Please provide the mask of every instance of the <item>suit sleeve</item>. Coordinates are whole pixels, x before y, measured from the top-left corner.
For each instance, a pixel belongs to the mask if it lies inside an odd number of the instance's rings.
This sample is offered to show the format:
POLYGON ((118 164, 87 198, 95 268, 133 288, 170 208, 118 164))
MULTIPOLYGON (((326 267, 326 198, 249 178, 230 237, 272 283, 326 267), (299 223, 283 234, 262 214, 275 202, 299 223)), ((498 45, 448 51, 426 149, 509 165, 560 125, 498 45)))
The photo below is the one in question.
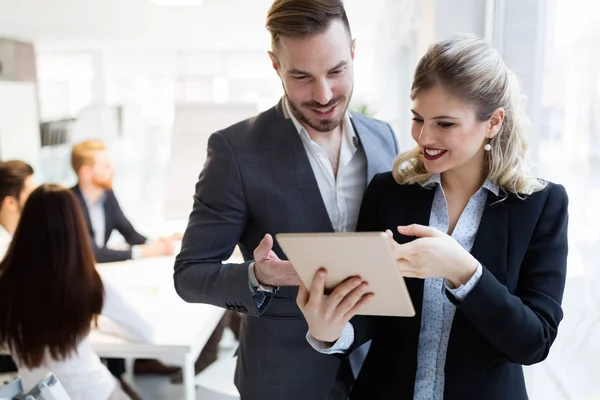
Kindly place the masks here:
POLYGON ((248 218, 248 212, 240 173, 236 157, 229 142, 221 133, 217 132, 209 137, 206 163, 196 185, 193 208, 183 239, 181 251, 176 258, 174 269, 174 282, 176 290, 182 299, 189 302, 207 303, 256 316, 260 314, 249 287, 249 266, 251 261, 240 264, 228 264, 222 263, 230 257, 242 234, 248 218))
POLYGON ((545 359, 556 336, 559 323, 563 316, 561 304, 566 278, 568 208, 568 198, 563 186, 553 185, 549 190, 543 209, 533 233, 521 266, 517 289, 514 295, 484 267, 480 281, 472 291, 457 307, 486 339, 511 362, 526 365, 537 363, 545 359))
POLYGON ((106 248, 99 248, 92 238, 91 242, 96 260, 96 262, 101 263, 115 262, 124 261, 128 260, 132 258, 132 254, 131 249, 119 250, 114 250, 106 248))
POLYGON ((124 214, 114 194, 111 191, 111 201, 113 210, 110 211, 114 213, 114 217, 116 221, 116 225, 117 229, 121 234, 130 246, 137 245, 141 245, 146 243, 147 239, 146 237, 137 232, 131 223, 124 214))

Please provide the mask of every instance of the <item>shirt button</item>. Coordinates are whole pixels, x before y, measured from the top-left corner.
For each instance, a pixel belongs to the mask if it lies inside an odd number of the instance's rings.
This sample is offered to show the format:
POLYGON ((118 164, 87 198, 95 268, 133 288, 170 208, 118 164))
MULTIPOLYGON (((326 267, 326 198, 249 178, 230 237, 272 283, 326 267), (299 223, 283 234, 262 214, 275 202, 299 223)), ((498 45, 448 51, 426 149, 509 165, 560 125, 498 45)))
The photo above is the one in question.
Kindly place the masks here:
POLYGON ((435 303, 436 306, 439 307, 442 305, 442 301, 440 300, 436 300, 435 303))
POLYGON ((435 372, 434 369, 429 369, 427 373, 427 377, 431 379, 432 378, 435 376, 435 372))

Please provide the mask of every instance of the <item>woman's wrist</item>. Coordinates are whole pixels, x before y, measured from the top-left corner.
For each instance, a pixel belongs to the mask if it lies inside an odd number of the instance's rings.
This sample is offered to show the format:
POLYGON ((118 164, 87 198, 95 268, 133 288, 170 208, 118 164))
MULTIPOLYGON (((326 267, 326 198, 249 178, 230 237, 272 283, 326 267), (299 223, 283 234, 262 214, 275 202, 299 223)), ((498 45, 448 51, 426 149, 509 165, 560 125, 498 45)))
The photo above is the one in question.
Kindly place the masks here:
POLYGON ((461 266, 450 276, 445 277, 457 288, 467 283, 473 276, 477 270, 478 262, 470 253, 466 253, 464 259, 458 261, 456 265, 461 266))

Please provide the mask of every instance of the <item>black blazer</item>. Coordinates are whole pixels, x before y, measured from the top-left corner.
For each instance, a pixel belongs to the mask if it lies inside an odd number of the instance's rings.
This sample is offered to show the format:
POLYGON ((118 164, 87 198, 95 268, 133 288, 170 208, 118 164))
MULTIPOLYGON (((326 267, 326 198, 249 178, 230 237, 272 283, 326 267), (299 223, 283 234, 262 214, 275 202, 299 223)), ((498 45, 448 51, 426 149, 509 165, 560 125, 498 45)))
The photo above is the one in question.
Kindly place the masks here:
MULTIPOLYGON (((448 291, 447 296, 457 307, 448 344, 445 372, 444 398, 452 400, 484 399, 489 400, 517 400, 528 399, 521 366, 538 363, 545 359, 556 336, 559 323, 563 316, 561 304, 566 278, 568 199, 564 187, 549 183, 547 188, 523 199, 510 195, 503 201, 488 191, 487 202, 471 253, 483 266, 482 278, 470 294, 459 304, 448 291)), ((352 391, 351 399, 412 399, 417 365, 417 352, 420 329, 424 281, 419 279, 405 279, 417 314, 414 318, 356 317, 352 320, 355 330, 355 347, 373 338, 368 356, 352 391)), ((423 188, 419 185, 398 185, 390 173, 376 175, 365 193, 357 229, 364 231, 392 230, 398 242, 403 243, 414 239, 399 235, 394 227, 414 223, 428 225, 435 190, 423 188)))
POLYGON ((145 243, 147 239, 142 235, 136 231, 121 209, 113 191, 107 190, 104 205, 106 227, 103 247, 98 247, 94 239, 94 231, 83 195, 78 185, 70 189, 76 194, 81 206, 88 229, 96 260, 99 263, 122 261, 131 259, 131 249, 123 250, 114 250, 106 248, 107 243, 113 230, 117 230, 124 238, 129 245, 140 245, 145 243))

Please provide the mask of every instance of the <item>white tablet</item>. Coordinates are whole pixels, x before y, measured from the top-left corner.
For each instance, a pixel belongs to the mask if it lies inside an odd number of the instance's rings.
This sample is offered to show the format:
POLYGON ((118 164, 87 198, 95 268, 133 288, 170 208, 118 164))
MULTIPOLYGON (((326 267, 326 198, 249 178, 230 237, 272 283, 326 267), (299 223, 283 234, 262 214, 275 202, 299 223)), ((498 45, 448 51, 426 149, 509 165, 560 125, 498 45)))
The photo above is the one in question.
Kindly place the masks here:
POLYGON ((284 252, 293 265, 302 282, 309 289, 314 276, 321 266, 327 270, 326 288, 331 289, 349 277, 358 276, 369 283, 369 291, 375 294, 374 298, 363 307, 359 314, 364 315, 395 316, 412 317, 415 313, 412 302, 403 278, 398 269, 389 244, 387 235, 383 232, 360 232, 356 233, 281 233, 276 235, 276 239, 284 252))

